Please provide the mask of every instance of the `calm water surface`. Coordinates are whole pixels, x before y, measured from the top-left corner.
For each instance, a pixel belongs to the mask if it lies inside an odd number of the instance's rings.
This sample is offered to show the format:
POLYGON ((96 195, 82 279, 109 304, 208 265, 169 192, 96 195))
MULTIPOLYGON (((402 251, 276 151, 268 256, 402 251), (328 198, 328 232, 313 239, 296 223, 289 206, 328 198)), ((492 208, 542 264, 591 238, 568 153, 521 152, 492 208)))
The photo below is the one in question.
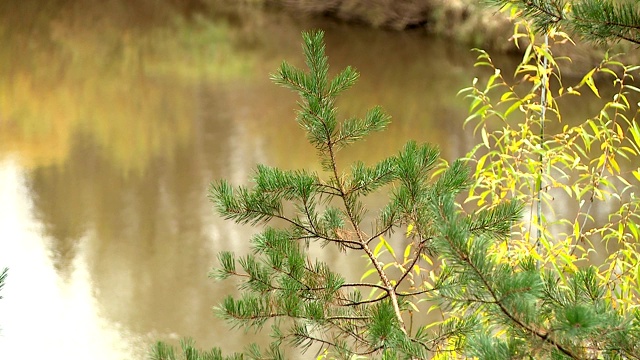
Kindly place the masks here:
MULTIPOLYGON (((0 267, 10 266, 10 275, 0 301, 0 359, 17 359, 27 352, 32 359, 144 359, 149 344, 157 339, 174 341, 188 334, 204 347, 218 345, 227 350, 239 350, 254 337, 233 331, 212 315, 211 307, 233 288, 231 283, 217 284, 206 278, 219 250, 245 251, 250 231, 217 218, 205 196, 209 181, 223 177, 242 184, 258 162, 286 168, 319 168, 294 119, 296 96, 270 83, 268 76, 284 59, 301 66, 300 30, 320 27, 326 31, 327 50, 334 71, 353 64, 361 73, 361 81, 338 103, 344 116, 362 115, 371 106, 381 104, 395 119, 389 130, 342 154, 344 163, 359 158, 371 163, 395 152, 409 139, 438 143, 447 160, 463 155, 475 143, 470 132, 460 129, 467 112, 467 101, 454 95, 474 78, 473 53, 415 32, 387 32, 247 8, 206 10, 164 5, 157 1, 139 2, 134 6, 123 0, 98 4, 80 0, 43 5, 36 1, 4 2, 0 7, 0 179, 0 267)), ((347 269, 361 266, 338 258, 339 265, 347 269)))

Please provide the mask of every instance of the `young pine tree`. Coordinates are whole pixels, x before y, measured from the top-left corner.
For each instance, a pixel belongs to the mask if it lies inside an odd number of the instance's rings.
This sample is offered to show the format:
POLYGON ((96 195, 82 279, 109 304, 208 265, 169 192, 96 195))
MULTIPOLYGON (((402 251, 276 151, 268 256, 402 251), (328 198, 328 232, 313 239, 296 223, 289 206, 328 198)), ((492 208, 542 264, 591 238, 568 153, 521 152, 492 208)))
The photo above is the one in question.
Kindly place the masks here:
MULTIPOLYGON (((297 92, 301 98, 297 121, 316 150, 323 172, 317 173, 305 170, 287 171, 267 166, 257 166, 252 186, 233 186, 223 179, 211 184, 210 197, 220 215, 237 223, 265 227, 262 231, 250 239, 251 254, 242 257, 226 251, 219 253, 220 268, 210 274, 217 280, 231 278, 238 280, 239 297, 228 296, 216 311, 234 327, 261 329, 268 324, 273 342, 266 351, 252 345, 242 354, 234 354, 232 358, 280 359, 285 357, 285 348, 295 347, 302 351, 312 348, 330 358, 430 358, 443 349, 460 350, 466 337, 479 326, 474 310, 449 317, 438 326, 408 326, 411 311, 426 311, 426 295, 447 288, 449 296, 460 285, 455 270, 457 261, 465 262, 472 256, 482 260, 483 253, 469 254, 467 247, 472 238, 482 239, 478 252, 490 243, 503 240, 510 230, 511 221, 518 217, 520 206, 510 203, 472 215, 464 215, 455 201, 455 196, 469 185, 468 169, 461 161, 455 161, 432 181, 432 172, 439 159, 439 151, 432 146, 409 142, 396 154, 370 167, 359 161, 347 168, 341 168, 336 161, 345 148, 372 132, 384 130, 390 119, 377 107, 369 110, 363 118, 338 121, 335 97, 354 84, 358 77, 357 72, 348 67, 329 80, 322 32, 303 33, 305 57, 309 72, 304 72, 284 62, 273 79, 276 83, 297 92), (364 256, 373 270, 367 281, 351 282, 315 254, 324 246, 336 246, 344 262, 359 261, 364 256), (383 259, 395 248, 383 238, 397 229, 408 230, 403 260, 383 259), (421 270, 427 261, 433 263, 437 253, 453 257, 450 267, 430 279, 421 270), (366 208, 363 199, 375 190, 388 192, 389 200, 386 206, 375 211, 366 208), (374 215, 374 220, 367 220, 365 214, 374 215), (274 222, 285 226, 268 226, 274 222)), ((191 342, 184 342, 181 347, 185 359, 217 359, 223 357, 218 349, 205 353, 195 350, 191 342)), ((176 359, 175 349, 160 342, 154 349, 153 359, 176 359)))
POLYGON ((300 110, 296 119, 317 151, 323 172, 286 171, 266 166, 258 166, 251 186, 233 186, 223 180, 212 183, 210 196, 221 216, 239 223, 265 227, 250 239, 251 254, 239 257, 229 252, 219 253, 220 268, 211 272, 214 279, 238 279, 239 297, 229 296, 216 311, 234 327, 259 330, 268 324, 273 343, 265 350, 251 344, 244 353, 224 357, 219 348, 206 352, 197 350, 191 341, 182 341, 180 354, 172 347, 159 342, 153 349, 152 360, 255 359, 283 359, 288 348, 317 351, 321 358, 450 359, 640 359, 640 312, 630 299, 622 308, 607 289, 607 282, 594 267, 566 267, 553 252, 544 257, 549 260, 542 268, 533 257, 510 249, 520 240, 508 236, 521 211, 521 205, 503 199, 468 215, 455 202, 456 195, 470 186, 467 167, 459 160, 440 171, 433 171, 440 155, 434 147, 410 142, 397 154, 369 167, 360 162, 342 169, 336 160, 343 149, 373 131, 383 130, 389 119, 378 107, 369 111, 364 118, 337 121, 336 96, 354 84, 358 74, 349 67, 329 81, 322 32, 303 33, 308 73, 283 63, 274 81, 301 94, 300 110), (321 246, 338 246, 343 262, 358 261, 363 255, 370 265, 358 282, 347 282, 347 274, 342 274, 315 255, 321 246), (388 204, 375 212, 365 206, 363 198, 377 190, 390 194, 388 204), (412 314, 431 310, 435 306, 443 316, 437 323, 414 324, 412 314), (383 239, 397 229, 406 234, 405 242, 396 245, 383 239), (365 219, 367 213, 376 217, 372 222, 365 219))

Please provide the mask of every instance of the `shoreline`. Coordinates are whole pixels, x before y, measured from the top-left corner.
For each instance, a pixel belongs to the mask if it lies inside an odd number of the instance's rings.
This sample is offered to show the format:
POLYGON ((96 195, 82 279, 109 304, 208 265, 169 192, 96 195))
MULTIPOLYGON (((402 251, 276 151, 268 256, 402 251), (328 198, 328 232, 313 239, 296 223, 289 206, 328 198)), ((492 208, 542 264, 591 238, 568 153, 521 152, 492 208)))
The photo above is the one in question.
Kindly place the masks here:
MULTIPOLYGON (((526 45, 521 45, 519 50, 509 39, 514 31, 514 25, 507 15, 497 9, 480 6, 474 0, 325 0, 321 2, 314 0, 245 0, 246 2, 275 8, 294 15, 321 16, 348 23, 355 23, 395 31, 415 30, 420 29, 431 35, 442 37, 460 44, 475 48, 481 48, 493 53, 511 54, 521 56, 526 45)), ((556 58, 563 57, 571 57, 571 66, 565 66, 562 70, 564 77, 582 77, 586 72, 599 65, 608 49, 573 37, 576 45, 570 43, 555 45, 552 50, 556 58)), ((640 58, 633 49, 632 44, 620 43, 611 45, 610 54, 622 53, 618 60, 627 64, 640 62, 640 58)))

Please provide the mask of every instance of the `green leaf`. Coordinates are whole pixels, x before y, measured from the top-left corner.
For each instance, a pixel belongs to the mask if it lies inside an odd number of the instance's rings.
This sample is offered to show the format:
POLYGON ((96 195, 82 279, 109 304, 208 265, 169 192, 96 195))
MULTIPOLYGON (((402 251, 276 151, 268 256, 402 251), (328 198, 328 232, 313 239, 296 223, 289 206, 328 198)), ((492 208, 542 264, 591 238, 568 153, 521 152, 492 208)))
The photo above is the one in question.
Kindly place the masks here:
POLYGON ((640 88, 627 84, 625 84, 624 87, 633 91, 640 93, 640 88))
POLYGON ((487 148, 490 148, 490 146, 487 132, 485 127, 484 126, 481 130, 481 135, 483 143, 487 148))
POLYGON ((362 281, 371 275, 371 274, 376 273, 376 269, 374 268, 368 270, 361 276, 360 281, 362 281))
POLYGON ((637 122, 633 122, 633 125, 630 127, 630 131, 632 135, 634 142, 637 148, 640 148, 640 127, 637 122))
POLYGON ((513 92, 509 91, 507 91, 503 93, 503 94, 500 98, 500 102, 504 102, 513 98, 516 98, 516 96, 513 92))
POLYGON ((522 102, 523 101, 519 100, 515 102, 504 112, 504 116, 507 117, 514 111, 517 109, 519 109, 522 104, 522 102))

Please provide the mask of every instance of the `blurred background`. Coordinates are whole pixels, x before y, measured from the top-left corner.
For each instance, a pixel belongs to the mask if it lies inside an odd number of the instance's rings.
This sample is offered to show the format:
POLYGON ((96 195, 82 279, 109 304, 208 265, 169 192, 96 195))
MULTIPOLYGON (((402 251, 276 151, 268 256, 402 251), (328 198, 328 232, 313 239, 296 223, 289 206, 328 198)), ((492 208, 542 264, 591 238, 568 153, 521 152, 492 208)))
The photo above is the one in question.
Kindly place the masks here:
MULTIPOLYGON (((470 127, 463 129, 469 102, 455 94, 482 73, 472 66, 476 57, 469 45, 430 35, 424 26, 373 26, 342 17, 244 1, 140 0, 54 0, 50 1, 24 0, 0 2, 0 261, 0 267, 11 268, 0 302, 0 359, 146 359, 149 346, 157 340, 174 342, 189 335, 202 347, 220 346, 227 351, 240 350, 257 336, 231 330, 212 314, 211 308, 233 289, 233 282, 215 283, 206 277, 221 249, 245 253, 252 230, 218 219, 206 197, 209 182, 223 177, 237 184, 245 183, 258 162, 287 169, 306 168, 321 170, 295 121, 296 95, 269 82, 269 77, 284 59, 302 67, 301 30, 322 29, 326 32, 327 53, 334 73, 350 64, 361 73, 360 81, 338 101, 341 117, 361 116, 373 105, 381 105, 393 117, 389 129, 340 154, 343 165, 358 158, 369 164, 395 153, 408 139, 438 143, 446 160, 462 156, 477 142, 470 127)), ((325 257, 346 271, 361 269, 361 264, 336 260, 329 247, 325 257)), ((598 104, 582 103, 564 118, 578 117, 598 109, 598 104)), ((512 69, 519 57, 495 55, 497 62, 512 69)), ((507 43, 508 32, 497 42, 507 43)))

